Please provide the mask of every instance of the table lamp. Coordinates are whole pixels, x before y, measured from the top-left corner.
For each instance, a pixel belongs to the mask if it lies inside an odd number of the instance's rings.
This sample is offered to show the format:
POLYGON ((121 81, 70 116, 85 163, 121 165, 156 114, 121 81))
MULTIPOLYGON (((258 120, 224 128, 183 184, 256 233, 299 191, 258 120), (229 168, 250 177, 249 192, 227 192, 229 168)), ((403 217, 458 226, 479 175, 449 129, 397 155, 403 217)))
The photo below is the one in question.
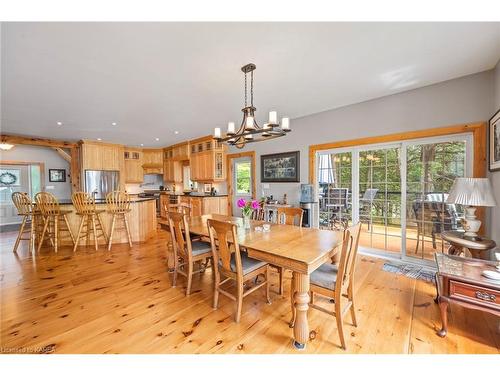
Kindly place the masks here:
POLYGON ((496 202, 492 192, 492 188, 488 178, 463 178, 456 178, 446 201, 446 203, 459 204, 465 206, 465 220, 464 227, 465 231, 464 236, 471 238, 476 238, 478 237, 477 233, 481 225, 481 221, 477 219, 475 215, 476 207, 481 206, 487 206, 491 207, 496 206, 496 202))

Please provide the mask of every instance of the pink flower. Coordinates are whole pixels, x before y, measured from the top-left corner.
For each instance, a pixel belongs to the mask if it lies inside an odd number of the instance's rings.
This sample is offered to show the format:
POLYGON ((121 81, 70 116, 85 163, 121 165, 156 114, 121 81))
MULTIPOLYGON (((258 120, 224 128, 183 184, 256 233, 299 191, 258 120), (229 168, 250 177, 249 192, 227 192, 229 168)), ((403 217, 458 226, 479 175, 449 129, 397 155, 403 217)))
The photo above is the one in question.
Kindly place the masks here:
POLYGON ((245 207, 246 203, 245 199, 241 198, 237 201, 237 205, 240 209, 241 208, 245 207))
POLYGON ((256 210, 260 208, 260 205, 258 201, 257 200, 253 200, 251 203, 251 205, 252 209, 256 210))

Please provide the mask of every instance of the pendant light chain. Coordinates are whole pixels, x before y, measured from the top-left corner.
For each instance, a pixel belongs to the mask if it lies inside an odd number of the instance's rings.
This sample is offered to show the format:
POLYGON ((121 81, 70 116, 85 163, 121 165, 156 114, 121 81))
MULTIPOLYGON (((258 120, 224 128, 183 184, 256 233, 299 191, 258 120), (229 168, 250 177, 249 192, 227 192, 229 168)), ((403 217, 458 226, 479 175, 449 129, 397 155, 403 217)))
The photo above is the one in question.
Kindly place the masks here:
POLYGON ((245 108, 247 105, 247 73, 244 74, 245 78, 245 108))
POLYGON ((252 108, 254 106, 253 101, 253 69, 251 72, 251 104, 252 108))

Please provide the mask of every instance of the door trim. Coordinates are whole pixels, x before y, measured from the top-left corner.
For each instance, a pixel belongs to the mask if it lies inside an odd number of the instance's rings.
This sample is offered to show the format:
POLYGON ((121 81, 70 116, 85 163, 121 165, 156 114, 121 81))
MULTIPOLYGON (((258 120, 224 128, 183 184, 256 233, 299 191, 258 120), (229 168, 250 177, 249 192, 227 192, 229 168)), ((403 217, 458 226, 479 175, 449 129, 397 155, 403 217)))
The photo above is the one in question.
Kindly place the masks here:
POLYGON ((36 162, 22 161, 18 161, 0 160, 0 166, 5 165, 22 165, 27 166, 34 165, 38 165, 40 169, 40 175, 41 183, 40 188, 41 186, 41 191, 45 191, 45 163, 43 162, 36 162))
POLYGON ((256 195, 256 155, 255 151, 248 151, 244 152, 229 154, 226 155, 226 167, 227 171, 226 175, 227 177, 228 199, 228 212, 232 214, 232 207, 234 198, 233 181, 233 168, 232 159, 243 157, 249 157, 251 160, 252 187, 252 199, 255 199, 256 195))

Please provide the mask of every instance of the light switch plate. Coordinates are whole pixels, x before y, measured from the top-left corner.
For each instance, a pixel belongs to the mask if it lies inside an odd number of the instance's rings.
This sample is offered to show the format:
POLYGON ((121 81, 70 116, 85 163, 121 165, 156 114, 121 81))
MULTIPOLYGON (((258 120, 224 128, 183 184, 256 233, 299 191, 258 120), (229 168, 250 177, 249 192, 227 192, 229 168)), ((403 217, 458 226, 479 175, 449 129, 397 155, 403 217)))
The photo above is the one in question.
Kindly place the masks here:
POLYGON ((52 185, 48 185, 44 188, 47 190, 54 190, 55 188, 56 187, 52 185))

